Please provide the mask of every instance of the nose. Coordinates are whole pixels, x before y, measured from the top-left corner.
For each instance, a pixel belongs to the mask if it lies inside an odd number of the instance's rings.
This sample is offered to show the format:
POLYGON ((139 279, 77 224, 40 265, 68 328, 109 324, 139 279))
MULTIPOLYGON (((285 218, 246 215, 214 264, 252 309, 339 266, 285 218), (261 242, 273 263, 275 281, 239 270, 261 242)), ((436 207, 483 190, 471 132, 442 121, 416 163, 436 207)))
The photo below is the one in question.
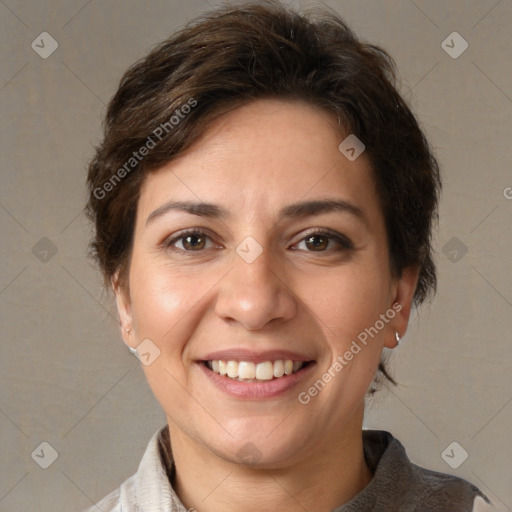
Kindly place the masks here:
POLYGON ((216 314, 228 322, 241 324, 246 330, 259 330, 265 328, 270 322, 285 321, 291 319, 297 312, 297 300, 287 282, 285 273, 279 270, 278 266, 265 251, 254 262, 248 263, 235 253, 233 267, 221 282, 215 307, 216 314))

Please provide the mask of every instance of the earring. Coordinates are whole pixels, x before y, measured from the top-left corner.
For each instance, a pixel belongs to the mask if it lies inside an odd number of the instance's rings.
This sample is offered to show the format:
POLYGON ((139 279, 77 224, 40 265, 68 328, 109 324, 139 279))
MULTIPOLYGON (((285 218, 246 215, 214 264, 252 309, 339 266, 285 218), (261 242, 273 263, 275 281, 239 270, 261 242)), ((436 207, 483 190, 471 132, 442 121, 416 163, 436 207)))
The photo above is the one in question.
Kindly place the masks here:
MULTIPOLYGON (((127 344, 126 345, 132 355, 136 355, 137 351, 136 349, 132 347, 127 344)), ((123 326, 123 328, 127 334, 131 334, 130 333, 132 329, 131 328, 127 329, 123 326)))
POLYGON ((398 332, 396 330, 395 332, 396 346, 398 347, 400 345, 401 339, 398 332))

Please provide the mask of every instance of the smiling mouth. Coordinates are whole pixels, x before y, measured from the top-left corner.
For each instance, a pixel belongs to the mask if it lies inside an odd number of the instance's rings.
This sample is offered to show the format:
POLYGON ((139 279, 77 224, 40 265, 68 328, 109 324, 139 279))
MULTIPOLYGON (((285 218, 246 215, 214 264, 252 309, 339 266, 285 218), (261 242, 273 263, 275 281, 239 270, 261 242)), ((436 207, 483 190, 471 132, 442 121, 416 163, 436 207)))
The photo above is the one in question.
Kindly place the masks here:
POLYGON ((288 359, 287 360, 265 361, 257 363, 248 361, 222 360, 217 360, 203 361, 203 363, 208 369, 217 374, 239 382, 263 382, 280 379, 299 372, 315 361, 295 361, 288 359))

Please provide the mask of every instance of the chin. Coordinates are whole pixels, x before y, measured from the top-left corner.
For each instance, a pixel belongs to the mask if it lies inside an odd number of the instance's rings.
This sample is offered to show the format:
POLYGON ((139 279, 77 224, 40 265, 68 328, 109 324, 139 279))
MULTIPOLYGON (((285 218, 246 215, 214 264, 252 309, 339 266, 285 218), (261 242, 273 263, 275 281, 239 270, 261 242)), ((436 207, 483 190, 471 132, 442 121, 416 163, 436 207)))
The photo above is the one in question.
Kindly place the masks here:
POLYGON ((293 424, 291 418, 285 419, 281 418, 269 417, 259 419, 255 417, 244 417, 225 424, 226 429, 232 436, 226 435, 220 440, 205 443, 217 456, 231 463, 242 464, 252 468, 267 469, 282 467, 297 459, 298 453, 297 447, 301 446, 301 453, 305 452, 304 447, 307 436, 303 425, 299 428, 293 424))
POLYGON ((297 445, 286 440, 280 443, 270 442, 268 440, 264 443, 252 440, 249 438, 233 445, 224 447, 218 447, 214 452, 219 457, 228 462, 245 466, 254 469, 260 469, 262 470, 283 468, 296 461, 297 457, 297 445))

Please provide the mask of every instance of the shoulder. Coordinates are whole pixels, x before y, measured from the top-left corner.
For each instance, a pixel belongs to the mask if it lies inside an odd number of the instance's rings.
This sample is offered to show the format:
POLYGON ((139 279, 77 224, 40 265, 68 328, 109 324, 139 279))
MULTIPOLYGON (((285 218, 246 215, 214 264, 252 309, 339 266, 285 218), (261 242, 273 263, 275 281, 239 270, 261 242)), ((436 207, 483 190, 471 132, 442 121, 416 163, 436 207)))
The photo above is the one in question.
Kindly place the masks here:
POLYGON ((418 512, 476 512, 492 510, 486 497, 476 486, 465 480, 456 476, 442 473, 421 467, 410 461, 402 444, 388 432, 380 431, 364 431, 363 438, 367 462, 374 472, 374 486, 378 484, 380 496, 387 495, 388 502, 394 504, 394 510, 404 510, 418 512))
POLYGON ((136 503, 136 475, 133 475, 121 484, 119 488, 113 491, 85 511, 83 512, 96 512, 100 510, 103 512, 138 512, 139 509, 136 503))
MULTIPOLYGON (((415 471, 417 483, 416 484, 417 488, 422 491, 422 499, 417 508, 418 512, 424 511, 455 512, 478 512, 478 509, 474 507, 479 504, 488 504, 487 499, 476 486, 465 480, 459 477, 434 471, 411 464, 415 471)), ((482 512, 485 510, 493 510, 488 508, 481 508, 482 512)))
POLYGON ((160 501, 155 497, 166 496, 169 494, 169 484, 163 470, 159 454, 159 441, 160 437, 165 430, 165 427, 155 433, 149 442, 143 456, 136 473, 122 483, 120 487, 110 493, 98 502, 84 512, 98 512, 99 509, 103 512, 140 512, 141 508, 141 503, 151 503, 160 501))
POLYGON ((477 496, 474 501, 473 506, 472 512, 496 512, 497 510, 486 498, 479 496, 477 496))

